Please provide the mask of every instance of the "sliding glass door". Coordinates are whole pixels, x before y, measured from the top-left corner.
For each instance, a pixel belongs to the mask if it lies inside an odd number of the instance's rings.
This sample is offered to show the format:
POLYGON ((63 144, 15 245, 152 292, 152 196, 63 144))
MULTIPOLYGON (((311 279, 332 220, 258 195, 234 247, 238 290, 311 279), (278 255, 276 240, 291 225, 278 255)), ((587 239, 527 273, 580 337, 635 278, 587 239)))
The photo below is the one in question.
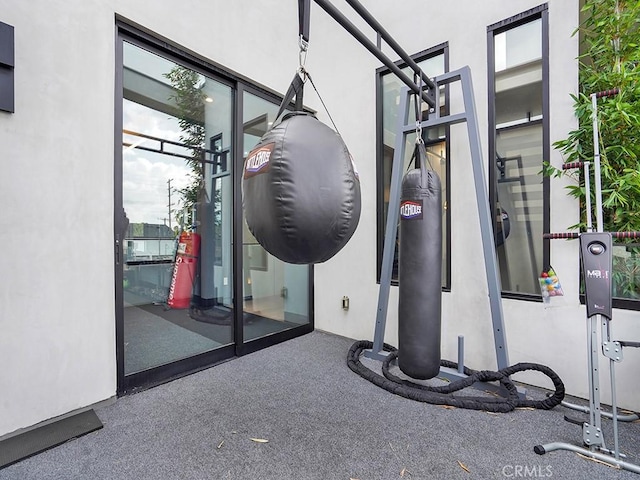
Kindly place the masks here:
POLYGON ((243 218, 241 190, 244 153, 252 148, 273 123, 279 100, 265 91, 248 88, 245 79, 226 78, 196 59, 165 50, 159 43, 141 41, 139 33, 119 36, 116 112, 115 229, 116 328, 119 394, 144 388, 233 357, 257 350, 311 331, 311 267, 285 264, 267 253, 251 235, 243 218))
POLYGON ((231 237, 232 215, 232 180, 229 167, 232 153, 233 91, 229 86, 125 41, 123 45, 123 95, 122 106, 123 144, 122 167, 122 205, 129 224, 122 230, 124 346, 124 374, 129 375, 204 353, 233 343, 233 314, 231 237))

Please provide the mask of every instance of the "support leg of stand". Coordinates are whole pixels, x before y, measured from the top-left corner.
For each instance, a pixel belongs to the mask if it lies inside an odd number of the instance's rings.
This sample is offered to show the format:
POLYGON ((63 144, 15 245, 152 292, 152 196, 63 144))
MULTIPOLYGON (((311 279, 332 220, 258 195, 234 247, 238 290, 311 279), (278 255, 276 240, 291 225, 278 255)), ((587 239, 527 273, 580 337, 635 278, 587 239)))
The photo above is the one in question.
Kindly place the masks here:
MULTIPOLYGON (((561 405, 567 408, 584 413, 589 414, 590 412, 589 407, 580 405, 565 401, 561 401, 561 405)), ((633 422, 640 419, 640 417, 634 413, 630 413, 632 414, 617 415, 617 420, 623 422, 633 422)), ((611 419, 613 418, 613 414, 609 412, 601 411, 601 416, 611 419)))
POLYGON ((587 339, 588 345, 589 385, 590 390, 589 395, 589 422, 583 425, 583 443, 591 448, 600 447, 606 448, 602 434, 601 421, 600 389, 599 382, 599 368, 598 359, 599 349, 597 328, 601 315, 595 315, 587 318, 588 326, 588 332, 587 339))
POLYGON ((557 442, 547 444, 534 446, 534 451, 536 454, 541 455, 556 450, 566 450, 575 452, 594 459, 598 460, 607 464, 640 474, 640 466, 614 458, 608 455, 566 443, 557 442))

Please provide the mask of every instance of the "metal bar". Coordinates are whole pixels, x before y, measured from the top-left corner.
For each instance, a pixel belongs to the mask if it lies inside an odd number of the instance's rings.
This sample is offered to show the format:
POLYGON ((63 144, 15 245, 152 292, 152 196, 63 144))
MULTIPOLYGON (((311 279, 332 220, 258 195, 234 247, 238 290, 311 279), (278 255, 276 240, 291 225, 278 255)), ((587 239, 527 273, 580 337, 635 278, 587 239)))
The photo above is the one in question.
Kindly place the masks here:
MULTIPOLYGON (((146 147, 139 145, 132 144, 128 142, 123 142, 122 144, 124 147, 137 149, 154 153, 171 156, 188 160, 191 160, 211 164, 216 164, 217 162, 200 158, 196 158, 181 154, 175 153, 161 149, 157 149, 150 147, 146 147)), ((206 150, 202 149, 203 153, 206 150)), ((188 148, 187 146, 183 148, 188 148)))
MULTIPOLYGON (((589 407, 572 403, 566 401, 562 401, 561 405, 567 408, 589 414, 589 407)), ((629 413, 631 414, 617 415, 618 421, 627 422, 633 422, 640 419, 638 415, 634 413, 629 413)), ((603 411, 601 411, 601 416, 612 419, 613 417, 612 413, 603 411)))
MULTIPOLYGON (((614 444, 613 452, 617 461, 620 457, 619 448, 619 440, 617 416, 617 400, 615 378, 615 360, 609 357, 610 379, 611 398, 614 444)), ((609 319, 603 316, 602 317, 601 340, 604 345, 605 340, 607 343, 611 342, 611 332, 609 319)))
POLYGON ((598 122, 597 113, 597 94, 591 94, 592 108, 593 135, 594 161, 594 175, 596 202, 596 232, 603 232, 603 218, 602 205, 601 182, 601 170, 599 144, 598 122))
POLYGON ((122 132, 124 134, 143 138, 163 143, 165 143, 181 147, 187 149, 195 149, 209 153, 217 153, 213 150, 207 149, 203 147, 197 147, 186 145, 186 144, 145 134, 125 129, 123 129, 122 132))
POLYGON ((298 0, 299 26, 299 35, 301 44, 301 48, 307 49, 308 44, 309 40, 310 22, 310 0, 298 0))
POLYGON ((470 70, 468 66, 458 70, 461 80, 465 112, 467 116, 467 126, 475 186, 476 199, 479 217, 486 274, 494 335, 494 340, 498 369, 506 368, 509 364, 501 299, 501 288, 495 248, 495 240, 492 225, 487 187, 485 181, 484 164, 482 158, 482 151, 475 107, 474 94, 470 70))
POLYGON ((432 108, 435 106, 435 101, 427 92, 423 91, 392 61, 372 42, 348 19, 327 0, 313 0, 318 5, 349 33, 386 66, 408 87, 417 95, 421 95, 423 100, 432 108))
POLYGON ((603 435, 602 434, 601 413, 600 388, 599 373, 599 348, 597 327, 601 320, 601 315, 597 314, 589 318, 591 334, 587 336, 591 340, 590 349, 590 361, 591 369, 590 376, 592 376, 591 383, 592 390, 590 397, 590 425, 594 427, 599 434, 600 442, 592 443, 592 448, 602 447, 606 448, 603 435))
POLYGON ((584 162, 584 170, 585 190, 586 194, 585 198, 586 202, 586 210, 587 232, 593 232, 592 217, 591 204, 590 189, 591 189, 590 185, 589 162, 584 162))
MULTIPOLYGON (((451 125, 465 122, 467 119, 467 115, 464 113, 460 113, 458 114, 454 114, 443 117, 432 118, 428 120, 421 122, 421 127, 424 129, 431 128, 436 126, 445 125, 451 125)), ((415 132, 416 126, 415 124, 408 124, 401 127, 401 132, 406 133, 415 132)))
POLYGON ((415 62, 400 46, 384 28, 365 8, 358 0, 345 0, 383 39, 400 57, 416 74, 420 74, 425 85, 427 85, 429 89, 435 91, 435 85, 433 81, 427 77, 421 69, 415 62))
POLYGON ((460 335, 458 337, 458 365, 457 372, 461 374, 464 374, 464 336, 460 335))
POLYGON ((640 473, 640 466, 613 458, 608 455, 596 452, 580 447, 571 444, 559 442, 555 442, 543 445, 539 445, 534 448, 535 452, 541 455, 556 450, 566 450, 576 452, 603 462, 635 473, 640 473))
POLYGON ((372 350, 363 352, 365 356, 379 360, 386 356, 383 351, 384 335, 385 331, 389 297, 398 225, 400 204, 400 195, 405 147, 405 134, 400 132, 407 121, 408 113, 408 103, 409 95, 408 88, 401 88, 398 112, 397 129, 390 187, 390 196, 386 224, 379 292, 373 346, 372 350))

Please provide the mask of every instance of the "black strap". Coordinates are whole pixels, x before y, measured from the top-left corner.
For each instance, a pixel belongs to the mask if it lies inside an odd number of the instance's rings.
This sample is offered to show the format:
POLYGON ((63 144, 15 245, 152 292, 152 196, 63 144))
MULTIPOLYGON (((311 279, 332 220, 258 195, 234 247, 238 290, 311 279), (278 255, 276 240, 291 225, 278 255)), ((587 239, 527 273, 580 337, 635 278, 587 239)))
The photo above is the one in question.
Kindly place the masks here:
POLYGON ((299 34, 302 41, 308 43, 309 39, 310 21, 310 0, 298 0, 299 14, 299 34))
POLYGON ((297 71, 285 95, 281 104, 278 112, 274 120, 274 124, 278 120, 290 103, 295 96, 296 100, 295 105, 295 111, 303 111, 302 99, 303 95, 303 88, 304 82, 297 71))
POLYGON ((427 167, 428 159, 426 149, 423 141, 418 141, 415 145, 414 151, 412 156, 412 160, 414 163, 414 168, 419 168, 421 171, 421 188, 427 188, 428 184, 428 180, 427 167))

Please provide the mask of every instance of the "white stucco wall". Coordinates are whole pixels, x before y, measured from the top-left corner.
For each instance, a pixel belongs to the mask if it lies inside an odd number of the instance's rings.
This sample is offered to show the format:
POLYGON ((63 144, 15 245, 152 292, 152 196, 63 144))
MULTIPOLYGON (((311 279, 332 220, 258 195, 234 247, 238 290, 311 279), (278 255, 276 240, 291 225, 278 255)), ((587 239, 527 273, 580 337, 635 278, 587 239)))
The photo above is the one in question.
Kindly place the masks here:
POLYGON ((2 0, 0 4, 0 20, 15 27, 15 114, 0 113, 0 201, 3 207, 0 243, 6 246, 0 258, 0 404, 0 435, 114 396, 116 386, 113 259, 113 141, 114 29, 113 14, 104 2, 62 1, 23 2, 2 0))
MULTIPOLYGON (((197 6, 180 8, 174 1, 117 0, 0 0, 0 20, 16 27, 16 114, 0 113, 0 201, 5 228, 0 231, 0 242, 6 249, 0 260, 0 379, 0 436, 114 396, 116 390, 113 243, 113 209, 115 22, 116 13, 208 59, 282 93, 297 67, 297 2, 237 0, 230 2, 198 2, 197 6)), ((315 269, 315 327, 357 339, 372 339, 378 291, 376 273, 375 70, 381 64, 314 4, 312 8, 311 45, 306 64, 359 167, 364 205, 359 227, 352 240, 337 256, 315 269), (348 312, 341 309, 343 294, 352 299, 348 312)), ((452 291, 443 296, 443 357, 455 359, 456 335, 465 334, 467 364, 473 368, 495 368, 484 267, 479 247, 479 228, 475 207, 466 194, 473 187, 464 126, 452 128, 452 291)), ((532 0, 460 0, 453 9, 417 21, 425 3, 417 0, 398 2, 362 1, 410 54, 448 41, 451 70, 468 64, 472 68, 484 155, 487 147, 487 113, 486 26, 538 5, 532 0)), ((511 363, 528 360, 546 364, 557 370, 572 394, 587 395, 584 313, 577 296, 578 253, 576 244, 559 242, 552 247, 552 264, 560 273, 566 294, 563 306, 545 309, 541 304, 504 300, 505 323, 511 363)), ((577 0, 550 3, 551 141, 561 138, 574 124, 568 92, 575 91, 577 42, 569 36, 577 23, 577 0)), ((640 410, 638 385, 632 380, 640 365, 640 352, 630 351, 618 370, 620 404, 640 410)), ((552 228, 560 231, 577 220, 577 207, 565 197, 561 182, 555 179, 552 188, 552 228)), ((615 338, 640 339, 637 313, 616 311, 615 338)), ((397 344, 396 287, 391 292, 386 341, 397 344)), ((329 123, 317 96, 308 88, 304 101, 329 123)), ((367 27, 340 1, 334 3, 365 31, 367 27)), ((521 380, 537 383, 540 378, 521 376, 521 380)), ((552 163, 562 162, 557 152, 552 152, 552 163)))
POLYGON ((115 28, 116 13, 203 56, 283 92, 295 71, 297 59, 297 7, 285 8, 279 1, 199 2, 197 6, 183 6, 171 1, 87 0, 43 1, 0 0, 0 20, 15 27, 15 114, 0 113, 0 200, 4 206, 0 242, 8 247, 0 258, 0 422, 0 436, 115 396, 116 388, 113 219, 115 28), (282 40, 287 37, 294 39, 286 45, 282 40), (292 68, 276 67, 288 63, 292 68))
MULTIPOLYGON (((331 72, 331 64, 351 83, 348 90, 327 94, 325 99, 338 122, 350 122, 354 128, 342 127, 363 176, 363 201, 365 206, 358 232, 349 245, 333 260, 316 268, 316 327, 351 337, 372 339, 377 306, 378 288, 370 279, 375 278, 375 144, 363 132, 374 130, 375 106, 372 94, 358 102, 357 110, 343 99, 360 89, 355 95, 373 90, 370 59, 344 62, 335 55, 323 55, 324 51, 342 51, 349 40, 318 13, 314 18, 316 28, 312 56, 308 64, 311 72, 331 72), (340 298, 349 295, 352 303, 348 312, 341 310, 340 298), (353 277, 343 272, 357 272, 353 277)), ((451 155, 452 281, 451 292, 443 294, 442 338, 443 358, 456 360, 457 335, 465 335, 465 357, 468 367, 479 369, 494 369, 496 365, 484 264, 482 255, 470 160, 465 126, 455 126, 451 132, 451 155)), ((583 397, 588 395, 585 310, 578 298, 579 262, 577 242, 558 241, 552 244, 551 263, 560 275, 566 296, 547 308, 540 303, 509 300, 503 300, 505 327, 511 364, 525 361, 545 364, 557 371, 565 383, 569 393, 583 397)), ((422 3, 418 1, 403 2, 403 10, 388 2, 366 2, 367 6, 406 51, 413 53, 448 41, 451 71, 467 64, 471 67, 484 158, 487 154, 487 26, 537 6, 541 1, 459 1, 450 12, 438 11, 433 18, 426 16, 421 28, 407 28, 407 21, 420 11, 422 3)), ((562 138, 576 125, 569 93, 577 89, 577 38, 570 36, 578 22, 578 0, 562 2, 549 2, 550 137, 552 142, 562 138)), ((627 408, 640 408, 640 391, 635 378, 640 368, 640 351, 626 348, 624 361, 617 366, 618 402, 627 408)), ((565 179, 553 179, 551 187, 552 202, 551 231, 563 231, 578 220, 578 205, 566 197, 565 179)), ((616 310, 612 326, 614 339, 640 339, 640 313, 616 310)), ((385 340, 397 346, 397 288, 391 288, 385 340)), ((551 383, 539 374, 520 374, 515 379, 550 388, 551 383)), ((601 359, 603 401, 608 403, 608 365, 601 359)), ((552 148, 550 161, 557 166, 562 163, 561 155, 552 148)))

